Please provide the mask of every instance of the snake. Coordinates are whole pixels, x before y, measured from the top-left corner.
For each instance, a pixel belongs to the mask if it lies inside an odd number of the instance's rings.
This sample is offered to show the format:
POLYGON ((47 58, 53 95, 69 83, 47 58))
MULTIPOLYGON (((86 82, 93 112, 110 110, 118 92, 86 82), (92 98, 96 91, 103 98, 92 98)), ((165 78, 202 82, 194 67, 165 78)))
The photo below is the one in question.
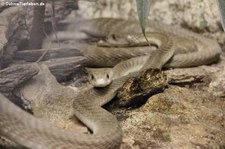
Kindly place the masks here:
MULTIPOLYGON (((109 52, 104 56, 104 53, 84 52, 84 56, 89 60, 86 65, 95 63, 97 68, 99 66, 104 67, 104 63, 103 59, 111 60, 118 62, 115 66, 109 69, 103 68, 99 70, 93 69, 89 69, 90 73, 89 78, 90 82, 95 82, 99 87, 94 87, 80 92, 75 98, 73 105, 74 115, 91 130, 92 134, 81 134, 72 132, 68 130, 61 129, 37 118, 25 112, 9 101, 9 100, 0 93, 0 134, 20 145, 30 148, 38 149, 42 148, 55 149, 69 148, 74 149, 114 149, 119 148, 122 141, 122 131, 115 117, 101 106, 109 102, 115 96, 117 91, 128 78, 136 75, 140 72, 149 68, 166 68, 193 67, 201 65, 206 65, 218 61, 221 53, 221 49, 218 43, 214 40, 189 31, 184 29, 169 26, 160 22, 150 21, 146 30, 151 38, 149 40, 160 47, 148 55, 135 57, 125 60, 128 57, 122 51, 117 53, 109 52), (186 43, 190 46, 189 42, 193 43, 197 50, 189 53, 185 51, 181 53, 177 52, 181 44, 179 43, 186 43), (96 82, 94 79, 99 77, 101 80, 96 82)), ((108 45, 117 46, 123 41, 122 46, 129 45, 130 37, 135 37, 129 33, 140 33, 140 29, 137 21, 129 20, 106 18, 98 18, 81 21, 79 30, 91 36, 102 38, 108 37, 102 46, 108 45)), ((93 49, 99 49, 94 44, 93 49)), ((118 47, 111 47, 112 50, 118 47)))

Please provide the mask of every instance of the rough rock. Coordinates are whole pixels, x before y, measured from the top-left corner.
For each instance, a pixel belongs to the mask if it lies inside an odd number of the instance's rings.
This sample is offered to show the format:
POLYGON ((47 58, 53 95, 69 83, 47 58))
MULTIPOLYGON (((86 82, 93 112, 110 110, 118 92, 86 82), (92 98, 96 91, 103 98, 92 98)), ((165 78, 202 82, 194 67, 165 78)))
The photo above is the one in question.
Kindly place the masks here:
POLYGON ((149 99, 147 103, 141 107, 137 109, 128 111, 128 115, 129 117, 124 121, 121 122, 122 127, 124 132, 124 137, 125 139, 122 148, 158 148, 162 149, 175 148, 183 148, 187 149, 194 148, 215 148, 219 146, 219 145, 224 146, 225 144, 225 135, 224 131, 225 117, 223 110, 225 105, 224 98, 216 98, 210 93, 193 89, 181 87, 175 87, 171 86, 163 92, 154 96, 149 99), (129 139, 129 142, 125 141, 129 139))
POLYGON ((117 96, 119 100, 118 99, 118 104, 121 106, 127 106, 125 107, 133 106, 137 106, 143 104, 147 100, 149 96, 153 95, 159 92, 162 92, 165 87, 167 84, 167 78, 164 72, 158 69, 148 69, 137 76, 129 78, 118 91, 117 96))
POLYGON ((213 78, 209 85, 208 91, 214 95, 220 97, 225 97, 225 67, 223 67, 218 73, 214 74, 213 78))

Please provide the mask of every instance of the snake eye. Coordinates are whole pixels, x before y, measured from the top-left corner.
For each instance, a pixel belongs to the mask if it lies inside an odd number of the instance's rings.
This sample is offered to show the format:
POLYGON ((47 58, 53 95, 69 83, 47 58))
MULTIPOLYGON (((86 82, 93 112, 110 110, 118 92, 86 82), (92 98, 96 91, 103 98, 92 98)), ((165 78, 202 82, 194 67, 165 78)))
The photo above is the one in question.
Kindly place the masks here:
POLYGON ((106 77, 107 77, 108 80, 109 78, 109 74, 108 73, 106 77))
POLYGON ((94 75, 92 73, 91 78, 93 81, 94 79, 94 75))
POLYGON ((111 35, 113 40, 116 40, 117 39, 115 34, 113 34, 111 35))

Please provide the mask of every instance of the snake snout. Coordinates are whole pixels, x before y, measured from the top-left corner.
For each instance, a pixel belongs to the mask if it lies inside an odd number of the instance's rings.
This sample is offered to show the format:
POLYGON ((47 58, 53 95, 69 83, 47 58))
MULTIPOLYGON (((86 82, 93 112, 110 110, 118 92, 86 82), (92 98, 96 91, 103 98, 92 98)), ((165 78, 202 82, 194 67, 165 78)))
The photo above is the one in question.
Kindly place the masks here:
POLYGON ((95 79, 94 83, 93 81, 93 86, 96 87, 104 87, 108 86, 111 82, 110 80, 102 78, 98 78, 100 79, 95 79))

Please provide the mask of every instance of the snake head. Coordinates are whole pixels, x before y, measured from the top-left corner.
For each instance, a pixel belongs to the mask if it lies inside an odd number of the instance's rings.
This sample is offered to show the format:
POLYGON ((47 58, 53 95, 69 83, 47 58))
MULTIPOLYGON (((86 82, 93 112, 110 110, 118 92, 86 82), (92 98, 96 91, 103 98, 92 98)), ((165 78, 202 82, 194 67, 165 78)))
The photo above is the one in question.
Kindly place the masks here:
POLYGON ((111 34, 109 35, 104 39, 106 40, 101 40, 98 42, 98 46, 112 47, 113 46, 117 47, 121 47, 125 46, 126 47, 131 45, 132 47, 133 42, 128 40, 130 39, 130 36, 128 35, 112 34, 111 34))
POLYGON ((86 69, 88 73, 88 81, 95 87, 105 87, 109 85, 112 81, 112 75, 113 77, 112 69, 110 68, 86 68, 86 69))

